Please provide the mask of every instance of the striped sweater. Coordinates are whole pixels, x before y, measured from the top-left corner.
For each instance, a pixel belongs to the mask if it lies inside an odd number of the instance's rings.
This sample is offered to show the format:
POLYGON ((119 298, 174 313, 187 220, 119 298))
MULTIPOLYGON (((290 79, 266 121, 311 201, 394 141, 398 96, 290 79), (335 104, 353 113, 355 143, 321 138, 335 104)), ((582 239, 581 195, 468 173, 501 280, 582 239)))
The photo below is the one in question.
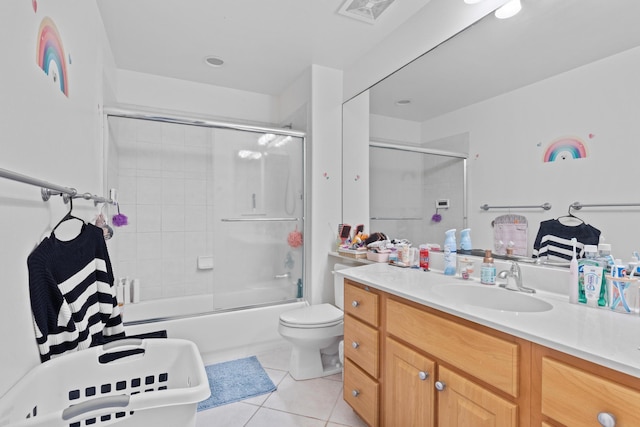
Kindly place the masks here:
POLYGON ((584 258, 584 245, 598 245, 601 232, 597 229, 589 224, 583 223, 573 226, 563 224, 555 218, 550 220, 542 221, 536 238, 534 244, 532 258, 541 258, 546 257, 550 260, 562 261, 571 260, 573 252, 572 238, 576 238, 577 242, 576 246, 577 258, 584 258))
POLYGON ((85 224, 77 237, 69 241, 59 241, 54 234, 44 239, 28 257, 29 284, 32 313, 37 342, 42 362, 63 354, 102 344, 112 338, 124 337, 124 330, 115 294, 113 273, 102 229, 90 224, 85 224))

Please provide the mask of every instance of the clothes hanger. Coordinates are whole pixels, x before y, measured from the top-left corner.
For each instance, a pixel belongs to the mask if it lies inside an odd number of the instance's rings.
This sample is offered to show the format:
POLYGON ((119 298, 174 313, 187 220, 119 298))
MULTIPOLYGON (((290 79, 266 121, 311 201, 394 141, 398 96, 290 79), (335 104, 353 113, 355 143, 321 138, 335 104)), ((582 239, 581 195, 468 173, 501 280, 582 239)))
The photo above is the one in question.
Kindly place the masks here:
POLYGON ((67 213, 53 228, 51 232, 52 235, 58 227, 64 222, 73 219, 81 221, 84 226, 85 222, 83 219, 82 219, 73 215, 72 216, 73 204, 71 196, 69 199, 69 203, 70 207, 68 212, 67 213))
POLYGON ((582 219, 574 215, 571 210, 573 206, 569 206, 567 215, 559 216, 561 217, 556 218, 556 220, 560 221, 560 219, 565 218, 572 220, 578 221, 583 224, 586 223, 582 219))

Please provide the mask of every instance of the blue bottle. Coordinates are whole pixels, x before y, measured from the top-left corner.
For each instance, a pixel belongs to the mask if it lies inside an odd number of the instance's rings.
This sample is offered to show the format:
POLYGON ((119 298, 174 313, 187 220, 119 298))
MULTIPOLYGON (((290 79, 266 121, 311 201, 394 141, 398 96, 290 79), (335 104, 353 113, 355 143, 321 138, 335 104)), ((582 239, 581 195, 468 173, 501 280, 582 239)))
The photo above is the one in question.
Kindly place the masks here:
POLYGON ((456 263, 457 249, 456 238, 455 234, 457 229, 450 229, 445 232, 444 253, 444 274, 452 276, 456 274, 456 263))
POLYGON ((467 229, 463 229, 460 233, 461 237, 461 241, 460 246, 461 250, 469 251, 472 249, 472 245, 470 235, 470 230, 468 227, 467 229))
POLYGON ((300 277, 297 282, 297 298, 299 298, 299 299, 303 297, 303 285, 302 280, 300 277))

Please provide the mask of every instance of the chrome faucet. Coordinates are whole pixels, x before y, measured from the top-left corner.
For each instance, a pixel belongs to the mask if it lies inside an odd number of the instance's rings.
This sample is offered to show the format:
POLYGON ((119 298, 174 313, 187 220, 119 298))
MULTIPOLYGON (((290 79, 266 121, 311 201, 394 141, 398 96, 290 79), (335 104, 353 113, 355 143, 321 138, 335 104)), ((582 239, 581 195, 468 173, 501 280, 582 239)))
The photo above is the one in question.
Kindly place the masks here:
POLYGON ((536 293, 535 289, 530 288, 526 287, 522 284, 522 275, 520 267, 517 262, 513 261, 509 270, 503 270, 499 272, 497 277, 501 279, 506 279, 506 282, 499 284, 499 286, 508 290, 519 291, 527 293, 536 293), (513 278, 517 289, 514 289, 509 286, 509 278, 513 278))

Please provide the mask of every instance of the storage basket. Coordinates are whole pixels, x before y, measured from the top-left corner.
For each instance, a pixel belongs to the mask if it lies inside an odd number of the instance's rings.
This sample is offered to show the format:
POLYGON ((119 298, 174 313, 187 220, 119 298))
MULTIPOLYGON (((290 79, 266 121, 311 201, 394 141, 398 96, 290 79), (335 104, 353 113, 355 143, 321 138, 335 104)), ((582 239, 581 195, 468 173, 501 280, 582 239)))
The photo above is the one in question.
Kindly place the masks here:
POLYGON ((389 254, 388 252, 384 253, 379 253, 371 251, 368 251, 366 255, 368 260, 376 262, 388 262, 389 260, 389 254))
POLYGON ((70 427, 115 425, 119 427, 145 427, 150 426, 177 427, 194 426, 197 403, 209 397, 210 391, 207 377, 202 360, 195 344, 187 340, 175 339, 125 339, 100 346, 87 349, 52 359, 32 369, 0 399, 0 426, 23 427, 70 427))

